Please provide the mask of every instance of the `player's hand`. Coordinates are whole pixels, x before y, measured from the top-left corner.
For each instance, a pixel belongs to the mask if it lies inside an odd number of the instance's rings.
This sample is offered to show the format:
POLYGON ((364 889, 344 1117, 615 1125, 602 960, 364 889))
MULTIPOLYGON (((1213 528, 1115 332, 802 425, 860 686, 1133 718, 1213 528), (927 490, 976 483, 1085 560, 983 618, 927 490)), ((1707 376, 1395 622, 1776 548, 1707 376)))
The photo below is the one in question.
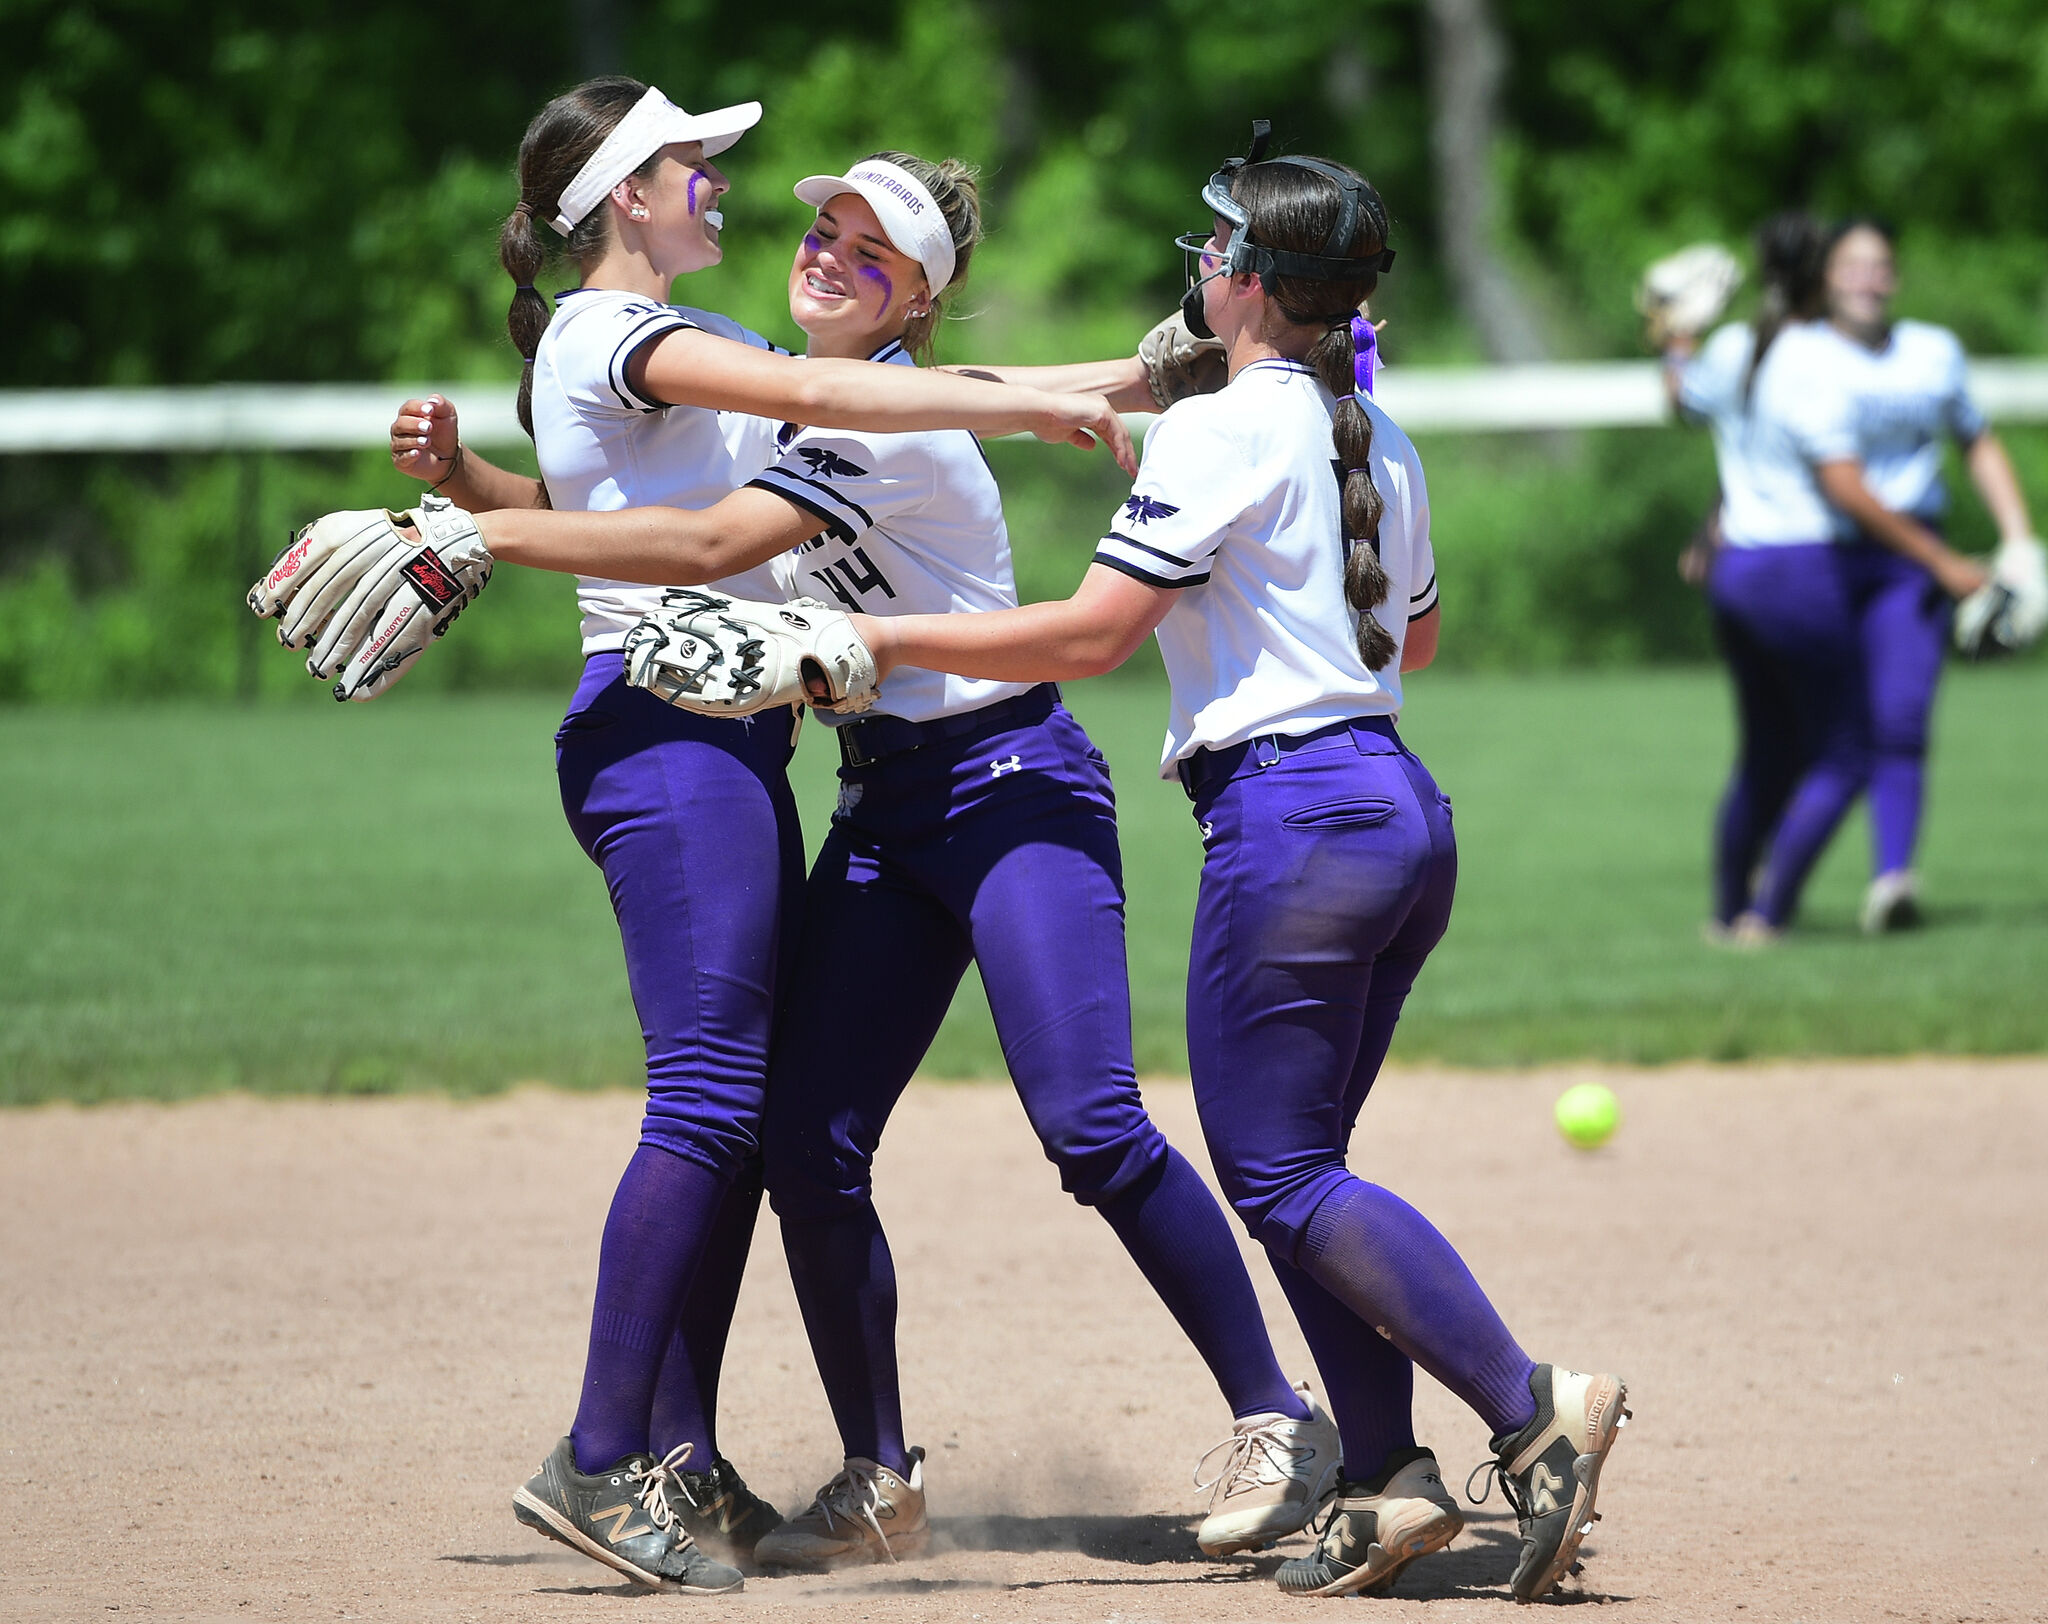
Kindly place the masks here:
POLYGON ((1088 394, 1045 394, 1041 420, 1032 426, 1032 432, 1046 443, 1065 443, 1088 449, 1099 441, 1107 446, 1124 472, 1135 478, 1139 464, 1127 427, 1105 396, 1088 394))
POLYGON ((459 451, 458 415, 454 404, 438 394, 419 399, 410 399, 402 404, 390 428, 391 455, 395 467, 405 475, 433 485, 445 479, 452 470, 459 451))
POLYGON ((1937 582, 1948 595, 1958 600, 1968 597, 1988 584, 1992 578, 1991 571, 1983 561, 1952 551, 1948 551, 1931 566, 1937 582))

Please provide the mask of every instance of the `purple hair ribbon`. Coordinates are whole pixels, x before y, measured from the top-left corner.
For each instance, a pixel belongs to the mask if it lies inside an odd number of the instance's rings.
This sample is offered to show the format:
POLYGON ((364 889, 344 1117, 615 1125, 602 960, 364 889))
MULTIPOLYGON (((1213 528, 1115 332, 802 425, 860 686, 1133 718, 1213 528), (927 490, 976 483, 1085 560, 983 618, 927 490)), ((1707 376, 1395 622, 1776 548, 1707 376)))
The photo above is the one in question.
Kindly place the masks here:
POLYGON ((1376 330, 1372 322, 1363 315, 1355 315, 1351 320, 1351 331, 1355 355, 1354 365, 1355 385, 1358 392, 1368 396, 1372 395, 1379 363, 1376 330))

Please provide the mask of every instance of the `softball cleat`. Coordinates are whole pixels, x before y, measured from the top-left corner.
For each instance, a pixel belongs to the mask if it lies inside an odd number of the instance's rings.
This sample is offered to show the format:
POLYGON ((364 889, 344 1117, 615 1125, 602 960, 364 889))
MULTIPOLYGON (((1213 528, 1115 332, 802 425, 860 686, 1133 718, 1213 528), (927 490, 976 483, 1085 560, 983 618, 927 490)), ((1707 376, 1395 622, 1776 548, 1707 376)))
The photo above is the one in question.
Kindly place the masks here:
POLYGON ((923 1553, 930 1535, 922 1477, 923 1449, 913 1448, 908 1477, 870 1460, 849 1456, 842 1471, 821 1488, 806 1511, 766 1533, 754 1547, 754 1560, 764 1566, 817 1570, 894 1561, 923 1553))
POLYGON ((1915 928, 1924 921, 1917 893, 1916 877, 1911 870, 1890 870, 1876 877, 1867 889, 1859 915, 1860 927, 1865 935, 1879 935, 1915 928))
POLYGON ((1271 1411, 1238 1420, 1232 1435, 1208 1451, 1196 1465, 1195 1484, 1212 1491, 1211 1510, 1196 1534, 1200 1548, 1211 1557, 1258 1550, 1306 1527, 1341 1481, 1341 1443, 1335 1426, 1304 1381, 1293 1388, 1309 1407, 1309 1416, 1299 1420, 1271 1411), (1202 1473, 1221 1454, 1223 1458, 1214 1476, 1205 1478, 1202 1473))
POLYGON ((1510 1584, 1517 1602, 1532 1602, 1548 1594, 1575 1564, 1580 1546, 1599 1517, 1593 1506, 1603 1460, 1630 1417, 1623 1381, 1614 1375, 1588 1375, 1540 1364, 1529 1378, 1538 1413, 1520 1432, 1493 1440, 1495 1458, 1478 1466, 1467 1480, 1467 1494, 1476 1505, 1484 1501, 1491 1485, 1472 1497, 1471 1480, 1491 1471, 1517 1514, 1523 1548, 1510 1584))
POLYGON ((514 1493, 514 1511, 521 1522, 648 1587, 671 1586, 692 1594, 724 1594, 742 1589, 742 1573, 707 1556, 681 1525, 668 1499, 675 1471, 691 1450, 686 1444, 661 1461, 647 1454, 629 1454, 604 1472, 585 1475, 577 1469, 572 1440, 565 1436, 531 1479, 514 1493))
POLYGON ((1463 1530, 1464 1522, 1454 1498, 1444 1486, 1436 1458, 1426 1447, 1396 1450, 1375 1479, 1341 1483, 1317 1530, 1317 1547, 1308 1555, 1285 1560, 1275 1576, 1281 1591, 1295 1596, 1385 1595, 1407 1563, 1447 1546, 1463 1530))
POLYGON ((671 1508, 684 1528, 701 1545, 725 1558, 750 1558, 759 1540, 784 1522, 775 1507, 751 1491, 736 1468, 720 1454, 704 1472, 675 1471, 676 1491, 670 1497, 671 1508))

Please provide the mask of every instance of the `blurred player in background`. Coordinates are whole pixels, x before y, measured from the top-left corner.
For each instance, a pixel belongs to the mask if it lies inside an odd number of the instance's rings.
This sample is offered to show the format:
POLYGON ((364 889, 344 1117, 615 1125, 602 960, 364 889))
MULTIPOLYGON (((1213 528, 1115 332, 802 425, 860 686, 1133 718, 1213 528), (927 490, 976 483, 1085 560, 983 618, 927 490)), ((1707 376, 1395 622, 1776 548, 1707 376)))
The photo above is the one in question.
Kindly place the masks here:
POLYGON ((1206 848, 1188 988, 1189 1059, 1205 1134, 1225 1194, 1270 1258, 1323 1374, 1343 1439, 1344 1479, 1311 1555, 1282 1563, 1278 1582, 1294 1595, 1341 1595, 1385 1588, 1408 1562, 1451 1541, 1463 1521, 1412 1421, 1413 1363, 1420 1363, 1484 1418, 1494 1434, 1493 1470, 1518 1513, 1523 1543, 1512 1589, 1524 1601, 1547 1593, 1570 1566, 1588 1529, 1601 1465, 1625 1415, 1622 1383, 1531 1362, 1444 1236, 1403 1200, 1347 1171, 1345 1149, 1415 977, 1448 924, 1457 863, 1448 801, 1396 733, 1401 672, 1430 662, 1440 619, 1421 469, 1410 441, 1377 406, 1357 396, 1352 316, 1389 262, 1384 205, 1356 172, 1316 158, 1261 161, 1263 129, 1248 160, 1233 160, 1204 189, 1215 232, 1182 240, 1200 258, 1184 308, 1190 327, 1226 345, 1228 387, 1173 406, 1152 430, 1137 483, 1074 598, 988 614, 854 618, 882 669, 910 666, 1018 683, 1090 676, 1117 666, 1156 628, 1172 690, 1164 770, 1180 774, 1206 848))
POLYGON ((1869 787, 1873 874, 1860 915, 1863 928, 1872 934, 1916 924, 1920 916, 1913 860, 1921 820, 1930 716, 1955 602, 1984 586, 1983 567, 1948 550, 1941 539, 1948 497, 1941 471, 1944 442, 1952 438, 2004 541, 2027 540, 2034 532, 2010 459, 1968 393, 1965 356, 1954 332, 1924 322, 1891 320, 1890 305, 1898 286, 1892 232, 1878 220, 1853 219, 1832 230, 1825 261, 1825 317, 1808 386, 1854 435, 1855 453, 1820 464, 1821 489, 1854 528, 1840 554, 1862 658, 1870 739, 1869 787))
MULTIPOLYGON (((780 1520, 718 1452, 713 1434, 719 1366, 760 1203, 759 1129, 774 1000, 803 885, 803 847, 786 775, 797 720, 789 709, 738 720, 692 716, 623 683, 619 650, 627 630, 659 602, 659 589, 587 574, 579 582, 586 670, 556 740, 561 794, 572 831, 606 876, 646 1042, 649 1107, 604 1228, 584 1385, 573 1428, 514 1497, 520 1520, 641 1582, 710 1593, 739 1587, 741 1574, 698 1548, 694 1534, 740 1556, 780 1520)), ((744 483, 776 454, 773 425, 785 419, 885 429, 953 427, 1090 441, 1083 424, 1119 441, 1124 431, 1107 402, 852 360, 797 362, 723 316, 667 304, 671 282, 721 259, 719 200, 730 184, 712 160, 759 118, 758 103, 692 117, 637 80, 589 81, 550 103, 530 126, 519 153, 520 199, 502 229, 501 260, 516 286, 507 325, 527 364, 519 401, 546 484, 508 474, 464 450, 446 401, 408 402, 393 430, 394 460, 466 507, 612 508, 666 502, 709 504, 744 483), (546 228, 561 237, 581 283, 550 306, 533 284, 548 263, 546 228)), ((726 583, 776 601, 789 595, 787 564, 761 561, 726 583)))
POLYGON ((1756 322, 1722 327, 1695 357, 1693 332, 1662 317, 1667 381, 1681 416, 1712 425, 1722 480, 1717 542, 1706 572, 1718 639, 1735 679, 1742 743, 1716 827, 1714 936, 1747 946, 1770 942, 1792 919, 1809 872, 1857 795, 1871 789, 1875 856, 1861 923, 1875 933, 1918 919, 1911 858, 1922 802, 1927 723, 1953 602, 1987 586, 1985 566, 1950 549, 1937 531, 1946 501, 1939 470, 1943 430, 1964 444, 1972 474, 2006 537, 2026 537, 2030 527, 2008 459, 1967 397, 1961 348, 1945 329, 1888 320, 1895 281, 1889 237, 1867 221, 1828 230, 1797 210, 1768 221, 1757 238, 1763 294, 1756 322))

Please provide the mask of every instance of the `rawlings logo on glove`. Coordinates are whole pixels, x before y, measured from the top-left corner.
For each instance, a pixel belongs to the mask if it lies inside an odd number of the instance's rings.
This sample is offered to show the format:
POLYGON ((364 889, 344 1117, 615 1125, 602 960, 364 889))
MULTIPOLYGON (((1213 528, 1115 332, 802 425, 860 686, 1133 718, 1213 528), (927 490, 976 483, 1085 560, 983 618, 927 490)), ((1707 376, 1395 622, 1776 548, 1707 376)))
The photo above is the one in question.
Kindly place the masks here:
POLYGON ((664 593, 662 607, 631 627, 622 645, 626 681, 672 704, 701 714, 736 717, 779 706, 808 704, 841 713, 863 712, 875 703, 879 690, 873 659, 845 614, 811 598, 778 605, 733 598, 700 588, 676 588, 664 593))

